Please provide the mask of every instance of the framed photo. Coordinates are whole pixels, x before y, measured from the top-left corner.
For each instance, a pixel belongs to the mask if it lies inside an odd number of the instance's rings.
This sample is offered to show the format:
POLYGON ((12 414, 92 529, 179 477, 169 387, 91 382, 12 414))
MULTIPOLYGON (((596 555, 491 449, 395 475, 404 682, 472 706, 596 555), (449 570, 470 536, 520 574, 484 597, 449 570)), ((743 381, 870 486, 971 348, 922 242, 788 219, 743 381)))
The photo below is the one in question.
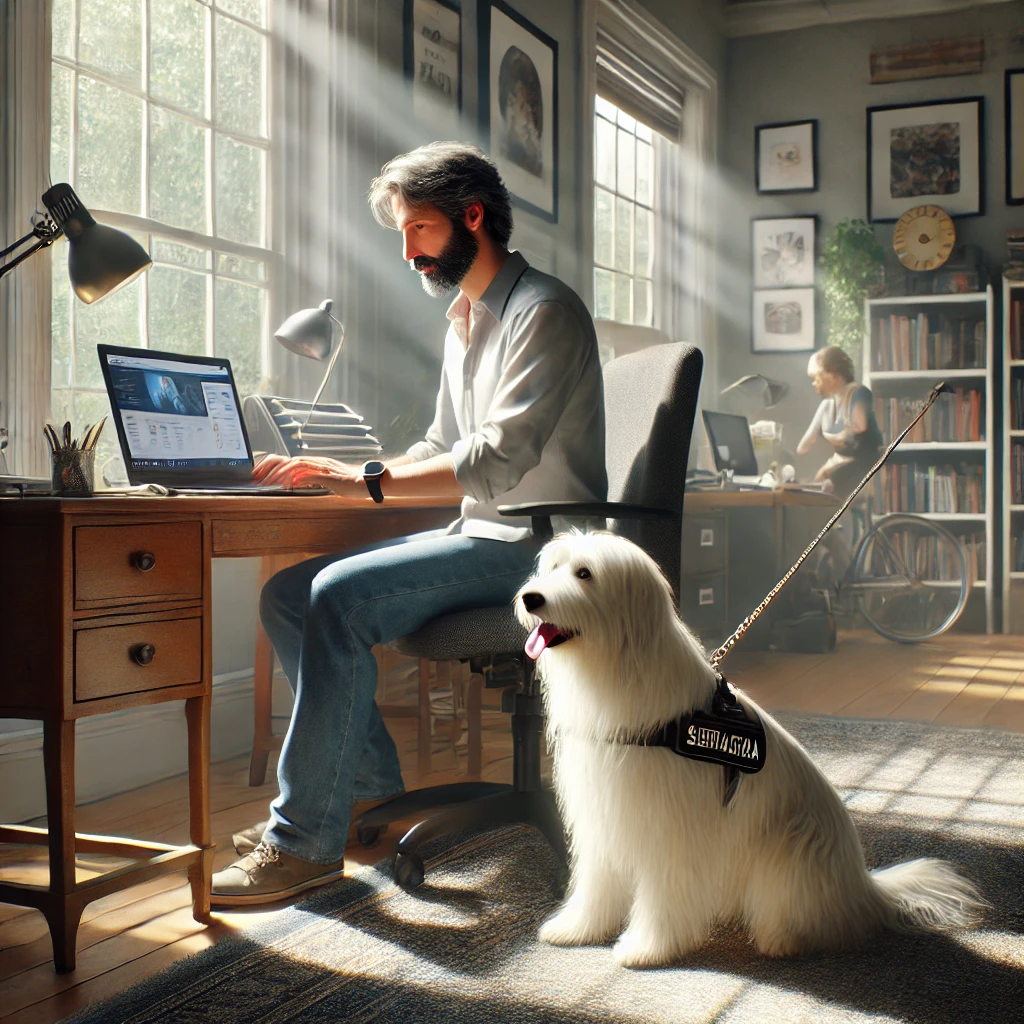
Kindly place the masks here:
POLYGON ((456 119, 461 106, 461 18, 458 0, 404 0, 404 63, 406 76, 412 83, 412 104, 414 117, 435 116, 439 110, 449 112, 456 119))
POLYGON ((557 90, 557 43, 501 0, 491 0, 478 6, 479 34, 480 111, 482 134, 489 143, 490 152, 516 204, 548 221, 557 222, 558 157, 557 90))
POLYGON ((786 218, 759 218, 752 221, 753 284, 755 288, 792 288, 813 286, 815 281, 815 252, 816 216, 786 218))
POLYGON ((1005 118, 1006 186, 1006 202, 1010 205, 1024 205, 1024 67, 1005 71, 1005 118))
POLYGON ((810 192, 817 190, 817 119, 755 126, 755 166, 758 193, 777 193, 810 192))
POLYGON ((815 347, 815 290, 811 288, 754 290, 752 346, 754 353, 773 352, 795 352, 812 351, 815 347))
POLYGON ((874 222, 894 221, 910 207, 929 204, 938 205, 953 217, 982 214, 984 207, 984 187, 982 161, 983 117, 983 97, 971 97, 958 100, 872 107, 867 110, 868 196, 868 219, 874 222))

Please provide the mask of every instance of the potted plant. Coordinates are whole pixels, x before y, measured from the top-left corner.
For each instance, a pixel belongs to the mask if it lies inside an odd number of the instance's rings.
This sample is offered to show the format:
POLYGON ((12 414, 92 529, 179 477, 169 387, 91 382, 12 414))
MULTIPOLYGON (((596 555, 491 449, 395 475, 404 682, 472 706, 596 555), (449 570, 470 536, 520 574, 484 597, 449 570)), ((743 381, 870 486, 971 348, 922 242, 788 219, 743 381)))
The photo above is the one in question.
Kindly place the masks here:
POLYGON ((841 347, 859 364, 864 335, 864 300, 866 295, 878 293, 882 289, 884 249, 876 238, 870 224, 861 219, 847 219, 838 223, 825 240, 821 253, 822 291, 827 317, 827 336, 829 344, 841 347))

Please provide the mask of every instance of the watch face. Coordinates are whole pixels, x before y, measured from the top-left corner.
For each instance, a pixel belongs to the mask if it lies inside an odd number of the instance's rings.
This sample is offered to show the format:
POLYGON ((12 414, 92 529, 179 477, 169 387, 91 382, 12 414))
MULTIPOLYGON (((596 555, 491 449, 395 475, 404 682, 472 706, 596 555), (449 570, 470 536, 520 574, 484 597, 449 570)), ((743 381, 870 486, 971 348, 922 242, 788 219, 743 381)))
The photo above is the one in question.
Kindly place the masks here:
POLYGON ((902 264, 911 270, 924 271, 935 269, 945 263, 952 251, 956 236, 953 221, 945 211, 936 206, 928 205, 913 208, 905 212, 899 219, 894 230, 893 245, 896 253, 902 264))
POLYGON ((362 468, 362 475, 365 477, 379 477, 384 473, 386 468, 383 462, 374 460, 366 462, 362 468))

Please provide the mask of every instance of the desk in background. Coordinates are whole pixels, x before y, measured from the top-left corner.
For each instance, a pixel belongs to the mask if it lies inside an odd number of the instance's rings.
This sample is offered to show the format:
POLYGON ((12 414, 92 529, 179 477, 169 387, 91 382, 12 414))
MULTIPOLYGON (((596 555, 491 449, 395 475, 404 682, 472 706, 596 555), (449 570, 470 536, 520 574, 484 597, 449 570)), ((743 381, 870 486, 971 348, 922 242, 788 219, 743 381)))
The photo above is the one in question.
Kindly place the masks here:
POLYGON ((687 489, 684 500, 680 602, 682 617, 707 645, 716 645, 726 638, 766 595, 833 514, 838 504, 833 495, 795 489, 726 491, 687 489))
POLYGON ((74 969, 77 929, 86 903, 169 871, 187 869, 192 891, 194 917, 208 919, 213 856, 209 817, 209 769, 212 650, 211 558, 339 551, 378 540, 444 526, 457 516, 457 500, 387 499, 382 506, 330 496, 215 496, 0 499, 0 716, 42 721, 48 830, 0 825, 0 842, 49 845, 49 887, 0 881, 0 901, 39 909, 48 921, 58 971, 74 969), (191 846, 181 847, 75 833, 75 723, 78 718, 170 700, 184 700, 187 717, 191 846), (81 882, 76 879, 75 851, 110 854, 136 863, 81 882))

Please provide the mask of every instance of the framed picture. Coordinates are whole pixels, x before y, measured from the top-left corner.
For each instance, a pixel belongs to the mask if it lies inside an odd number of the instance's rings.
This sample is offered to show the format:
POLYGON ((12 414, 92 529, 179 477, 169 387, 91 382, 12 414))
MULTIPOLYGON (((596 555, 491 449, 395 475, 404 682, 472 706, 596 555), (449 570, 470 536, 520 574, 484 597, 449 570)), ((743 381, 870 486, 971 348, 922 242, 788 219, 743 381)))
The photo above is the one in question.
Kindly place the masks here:
POLYGON ((516 204, 549 221, 557 223, 558 154, 557 93, 557 43, 501 0, 491 0, 478 7, 479 34, 480 108, 482 135, 489 143, 490 152, 516 204))
POLYGON ((815 347, 815 290, 811 288, 754 290, 752 346, 754 353, 771 352, 795 352, 812 351, 815 347))
POLYGON ((817 191, 817 119, 755 126, 755 163, 757 191, 761 193, 784 193, 817 191))
POLYGON ((1005 128, 1006 176, 1006 203, 1012 205, 1024 205, 1024 67, 1005 71, 1005 128))
POLYGON ((894 221, 910 207, 929 204, 938 205, 953 217, 983 214, 984 186, 982 169, 983 97, 971 97, 958 100, 872 107, 867 110, 868 196, 868 219, 873 222, 894 221))
POLYGON ((456 119, 461 106, 461 18, 458 0, 404 0, 404 63, 406 77, 412 81, 412 104, 414 117, 436 115, 439 110, 449 111, 456 119))
POLYGON ((815 281, 815 250, 816 216, 786 218, 759 218, 752 221, 753 284, 755 288, 789 288, 813 286, 815 281))

